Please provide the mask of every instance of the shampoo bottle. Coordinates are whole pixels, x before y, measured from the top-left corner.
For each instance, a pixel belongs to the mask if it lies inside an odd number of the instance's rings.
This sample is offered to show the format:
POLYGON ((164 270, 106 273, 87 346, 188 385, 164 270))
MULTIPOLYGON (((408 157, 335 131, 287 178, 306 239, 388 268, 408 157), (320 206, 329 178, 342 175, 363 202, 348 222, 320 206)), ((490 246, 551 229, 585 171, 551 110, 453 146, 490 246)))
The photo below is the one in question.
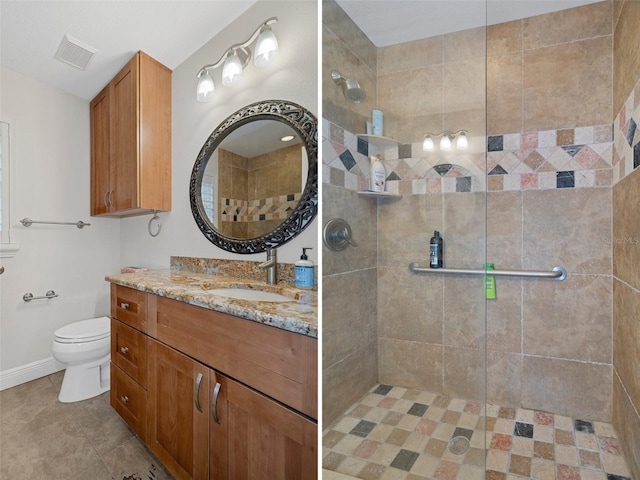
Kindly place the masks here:
POLYGON ((301 249, 303 252, 299 260, 295 262, 295 286, 304 289, 312 289, 314 285, 314 266, 313 262, 309 260, 306 254, 306 250, 312 249, 309 246, 301 249))
MULTIPOLYGON (((485 299, 496 299, 496 291, 495 276, 491 275, 485 275, 484 280, 485 299)), ((487 263, 483 265, 483 269, 487 271, 494 270, 494 263, 487 263)))
POLYGON ((434 236, 430 240, 430 268, 443 268, 443 240, 438 231, 434 231, 434 236))
POLYGON ((385 192, 386 170, 383 164, 378 157, 372 156, 370 157, 371 163, 371 172, 370 176, 371 180, 371 191, 376 192, 385 192))

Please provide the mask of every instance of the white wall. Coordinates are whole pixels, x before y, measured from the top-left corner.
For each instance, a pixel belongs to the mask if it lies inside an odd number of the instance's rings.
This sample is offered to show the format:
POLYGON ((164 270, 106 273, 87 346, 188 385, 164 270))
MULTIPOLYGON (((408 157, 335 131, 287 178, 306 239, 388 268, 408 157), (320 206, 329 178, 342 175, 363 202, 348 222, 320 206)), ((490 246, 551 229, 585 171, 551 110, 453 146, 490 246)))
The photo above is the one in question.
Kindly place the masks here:
MULTIPOLYGON (((123 219, 121 227, 121 245, 122 263, 155 268, 168 268, 171 255, 262 261, 265 254, 247 255, 232 254, 220 249, 208 241, 196 226, 190 209, 188 189, 191 171, 197 155, 207 138, 222 120, 243 106, 257 101, 269 99, 286 99, 302 105, 318 116, 317 49, 317 5, 315 1, 259 1, 235 21, 173 71, 173 172, 172 211, 161 215, 162 231, 158 237, 152 238, 147 233, 147 226, 150 216, 123 219), (246 40, 263 21, 275 15, 279 19, 273 30, 279 40, 280 54, 277 64, 261 70, 251 64, 246 68, 242 82, 234 87, 222 87, 220 80, 221 69, 214 70, 211 75, 216 85, 215 99, 210 103, 198 103, 195 97, 197 81, 196 74, 203 65, 215 62, 230 45, 246 40)), ((302 247, 313 247, 308 256, 317 264, 318 246, 318 220, 316 219, 303 233, 279 249, 278 260, 284 263, 292 263, 300 257, 302 247)))
POLYGON ((6 271, 0 277, 0 381, 8 371, 36 362, 44 361, 50 357, 50 345, 55 329, 72 321, 109 314, 109 284, 103 280, 106 274, 118 272, 120 252, 120 221, 90 217, 90 177, 89 106, 87 101, 4 68, 0 72, 0 118, 11 123, 12 154, 15 167, 15 217, 11 222, 21 247, 14 257, 0 259, 6 271), (64 221, 83 221, 91 223, 89 227, 33 225, 27 229, 18 222, 25 216, 35 220, 64 221), (24 302, 21 297, 29 291, 35 296, 44 295, 50 289, 61 295, 56 299, 24 302))

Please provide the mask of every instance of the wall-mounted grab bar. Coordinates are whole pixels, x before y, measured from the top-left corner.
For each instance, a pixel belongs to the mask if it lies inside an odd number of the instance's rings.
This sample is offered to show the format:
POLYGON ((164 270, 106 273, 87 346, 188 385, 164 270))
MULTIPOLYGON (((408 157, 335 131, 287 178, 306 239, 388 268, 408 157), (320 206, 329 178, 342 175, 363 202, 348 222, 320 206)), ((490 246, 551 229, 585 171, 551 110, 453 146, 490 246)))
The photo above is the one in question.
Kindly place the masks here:
POLYGON ((46 292, 45 296, 35 297, 34 297, 32 293, 27 293, 23 295, 23 301, 28 302, 33 301, 31 300, 48 299, 49 299, 57 297, 60 296, 53 291, 54 290, 50 290, 46 292))
POLYGON ((433 268, 420 267, 416 262, 409 265, 409 270, 413 273, 449 274, 487 275, 498 276, 523 277, 536 278, 546 278, 561 281, 567 277, 567 272, 565 268, 561 266, 556 266, 550 271, 501 270, 467 269, 433 268))
POLYGON ((29 218, 25 218, 19 221, 27 228, 33 224, 43 224, 66 225, 74 225, 78 228, 81 229, 86 226, 90 226, 90 223, 86 223, 82 221, 74 222, 62 222, 40 221, 34 221, 29 218))

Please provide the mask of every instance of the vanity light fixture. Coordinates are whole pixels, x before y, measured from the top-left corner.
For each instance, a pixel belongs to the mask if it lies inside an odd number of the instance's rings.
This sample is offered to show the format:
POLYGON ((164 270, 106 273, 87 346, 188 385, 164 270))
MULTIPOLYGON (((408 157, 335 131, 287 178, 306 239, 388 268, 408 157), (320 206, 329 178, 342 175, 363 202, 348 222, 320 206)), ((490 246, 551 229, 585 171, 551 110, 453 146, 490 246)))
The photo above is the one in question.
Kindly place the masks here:
POLYGON ((227 86, 237 85, 241 80, 243 75, 243 71, 253 56, 255 66, 262 68, 272 64, 278 59, 279 51, 277 39, 270 26, 278 21, 277 17, 271 17, 261 24, 247 40, 241 43, 233 45, 227 49, 217 62, 203 66, 197 73, 198 80, 197 89, 197 101, 206 102, 211 100, 215 91, 214 81, 209 74, 209 70, 222 66, 222 85, 227 86), (255 56, 249 47, 255 42, 255 56))
POLYGON ((432 133, 428 132, 424 135, 423 146, 423 151, 434 151, 435 149, 434 137, 441 137, 439 144, 440 150, 447 151, 451 150, 453 145, 453 141, 457 138, 455 145, 457 149, 467 149, 468 147, 467 130, 460 130, 452 133, 445 131, 437 133, 432 133))
POLYGON ((286 135, 280 138, 282 139, 279 139, 283 142, 288 142, 294 139, 296 137, 293 135, 286 135))

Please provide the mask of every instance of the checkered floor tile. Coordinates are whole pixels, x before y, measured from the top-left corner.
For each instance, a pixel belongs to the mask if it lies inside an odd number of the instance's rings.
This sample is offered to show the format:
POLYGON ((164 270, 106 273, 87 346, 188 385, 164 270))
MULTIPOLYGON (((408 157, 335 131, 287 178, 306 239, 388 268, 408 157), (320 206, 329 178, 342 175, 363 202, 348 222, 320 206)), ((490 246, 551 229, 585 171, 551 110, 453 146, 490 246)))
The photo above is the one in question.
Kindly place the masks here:
POLYGON ((323 468, 365 480, 481 480, 513 480, 525 478, 544 480, 631 480, 615 431, 610 424, 571 418, 546 412, 505 407, 452 398, 427 392, 379 384, 323 432, 323 468))

